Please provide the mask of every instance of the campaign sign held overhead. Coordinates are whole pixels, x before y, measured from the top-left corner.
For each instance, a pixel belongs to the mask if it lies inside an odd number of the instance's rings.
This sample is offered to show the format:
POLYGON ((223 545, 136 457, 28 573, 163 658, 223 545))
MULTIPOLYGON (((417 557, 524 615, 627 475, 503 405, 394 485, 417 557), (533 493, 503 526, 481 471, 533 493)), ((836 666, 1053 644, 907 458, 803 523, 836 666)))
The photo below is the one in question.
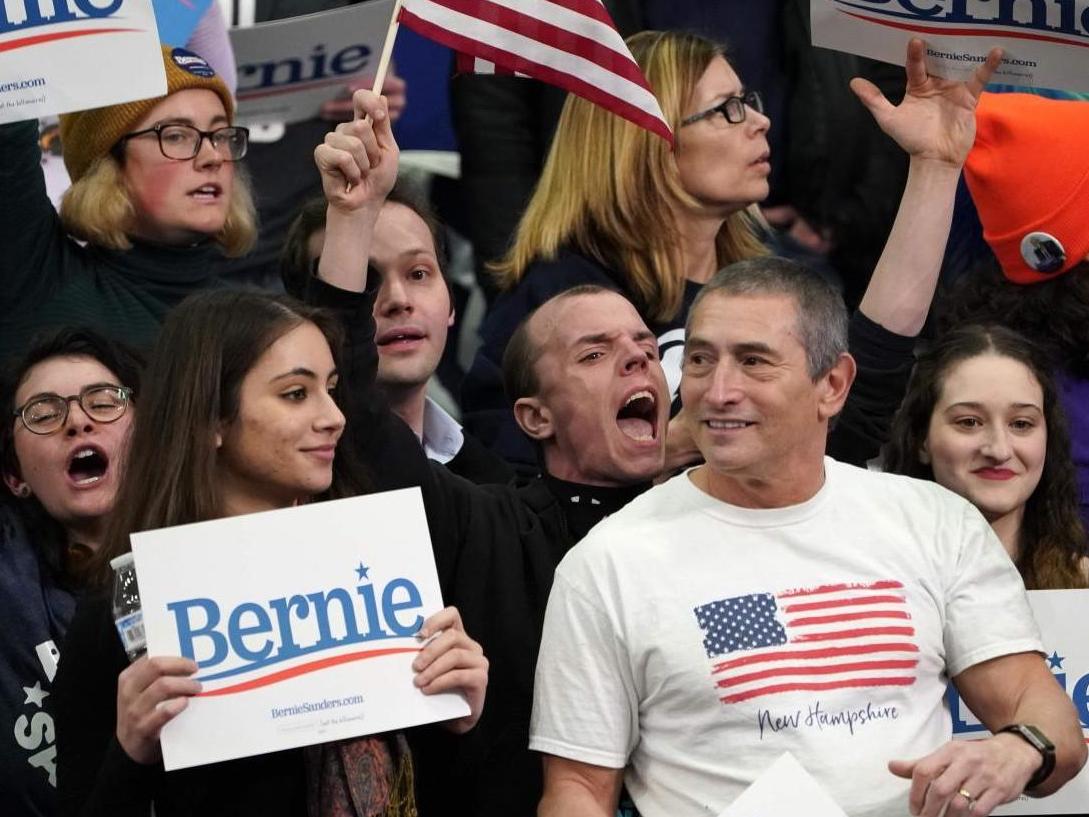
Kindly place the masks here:
POLYGON ((1084 92, 1089 91, 1089 72, 1085 68, 1089 55, 1089 0, 889 0, 811 0, 812 44, 903 65, 907 41, 913 36, 925 40, 929 71, 949 79, 966 79, 980 65, 993 45, 1003 47, 1006 56, 992 79, 996 83, 1084 92))
POLYGON ((0 123, 18 121, 159 96, 166 93, 166 81, 155 20, 150 0, 0 0, 0 123))
MULTIPOLYGON (((1056 681, 1071 699, 1077 712, 1087 742, 1089 742, 1089 642, 1085 635, 1085 618, 1089 608, 1089 590, 1028 591, 1028 598, 1040 630, 1045 650, 1049 651, 1046 662, 1056 681)), ((996 808, 992 813, 996 815, 1058 815, 1089 814, 1089 766, 1085 766, 1079 774, 1056 793, 1047 797, 1035 798, 1024 796, 1013 802, 996 808)), ((960 739, 980 739, 990 735, 986 728, 967 707, 951 685, 947 697, 950 707, 954 737, 960 739)))
POLYGON ((259 24, 253 27, 232 29, 230 34, 238 68, 238 119, 250 123, 291 123, 317 117, 323 103, 346 93, 347 83, 374 77, 394 7, 394 0, 372 0, 336 10, 259 24))
POLYGON ((398 729, 468 715, 466 700, 454 693, 426 696, 414 686, 411 665, 422 645, 414 635, 427 617, 443 608, 421 496, 417 488, 132 534, 149 656, 183 655, 197 661, 202 691, 161 733, 164 767, 169 770, 398 729))

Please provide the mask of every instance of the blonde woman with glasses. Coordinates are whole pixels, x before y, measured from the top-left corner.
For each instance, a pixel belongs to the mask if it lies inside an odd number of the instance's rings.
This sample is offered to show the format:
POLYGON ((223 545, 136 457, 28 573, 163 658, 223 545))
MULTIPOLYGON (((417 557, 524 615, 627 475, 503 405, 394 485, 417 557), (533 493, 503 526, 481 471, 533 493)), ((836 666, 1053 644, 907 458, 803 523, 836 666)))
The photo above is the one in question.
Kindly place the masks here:
POLYGON ((0 357, 25 348, 29 337, 42 328, 86 323, 140 347, 150 345, 166 312, 194 290, 214 285, 220 257, 245 253, 255 239, 255 216, 247 185, 234 166, 246 153, 249 132, 233 124, 234 102, 226 85, 202 57, 180 48, 161 50, 167 79, 166 96, 62 115, 60 128, 65 165, 73 182, 56 213, 46 194, 35 120, 0 126, 0 194, 6 202, 0 237, 4 252, 0 268, 0 357))

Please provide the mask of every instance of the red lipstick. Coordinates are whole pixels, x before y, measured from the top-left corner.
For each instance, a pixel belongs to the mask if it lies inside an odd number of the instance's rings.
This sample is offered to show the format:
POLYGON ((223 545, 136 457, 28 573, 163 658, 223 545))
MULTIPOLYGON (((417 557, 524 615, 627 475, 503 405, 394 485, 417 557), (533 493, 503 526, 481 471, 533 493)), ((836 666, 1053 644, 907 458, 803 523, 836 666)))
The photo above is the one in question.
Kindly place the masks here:
POLYGON ((986 467, 986 468, 977 469, 973 473, 983 479, 998 481, 1005 481, 1013 478, 1017 475, 1014 471, 1005 468, 986 467))

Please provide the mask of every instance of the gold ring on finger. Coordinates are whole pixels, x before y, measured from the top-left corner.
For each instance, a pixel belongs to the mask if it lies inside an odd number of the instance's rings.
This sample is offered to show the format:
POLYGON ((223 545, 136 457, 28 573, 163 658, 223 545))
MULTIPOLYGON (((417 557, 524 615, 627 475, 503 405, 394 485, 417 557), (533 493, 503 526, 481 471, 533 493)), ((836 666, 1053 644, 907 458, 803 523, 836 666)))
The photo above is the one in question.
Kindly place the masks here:
POLYGON ((963 788, 958 790, 959 795, 965 798, 968 804, 968 808, 969 812, 973 811, 976 800, 970 792, 963 788))

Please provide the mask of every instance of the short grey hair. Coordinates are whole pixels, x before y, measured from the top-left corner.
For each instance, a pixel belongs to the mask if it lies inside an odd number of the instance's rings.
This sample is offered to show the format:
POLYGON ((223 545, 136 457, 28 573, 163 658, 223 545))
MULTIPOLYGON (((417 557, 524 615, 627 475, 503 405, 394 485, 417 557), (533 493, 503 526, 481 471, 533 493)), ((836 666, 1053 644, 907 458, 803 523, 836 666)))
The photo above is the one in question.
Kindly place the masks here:
POLYGON ((848 350, 848 314, 840 292, 831 284, 802 265, 784 258, 763 256, 734 263, 722 269, 702 288, 690 308, 686 324, 686 336, 690 333, 697 309, 706 298, 714 294, 729 296, 780 295, 791 297, 795 302, 797 318, 796 330, 805 350, 809 375, 814 381, 827 373, 848 350))

